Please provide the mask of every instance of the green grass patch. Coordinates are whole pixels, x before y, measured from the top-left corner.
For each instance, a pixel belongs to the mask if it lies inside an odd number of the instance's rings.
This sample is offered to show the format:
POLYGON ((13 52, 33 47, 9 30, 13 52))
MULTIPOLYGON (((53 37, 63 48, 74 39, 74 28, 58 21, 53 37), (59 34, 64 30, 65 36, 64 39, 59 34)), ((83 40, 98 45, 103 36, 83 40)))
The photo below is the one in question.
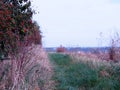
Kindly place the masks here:
MULTIPOLYGON (((101 68, 96 68, 98 69, 93 68, 89 65, 81 62, 73 62, 69 55, 62 54, 56 53, 52 54, 49 54, 50 59, 53 63, 55 65, 54 69, 55 73, 53 77, 53 78, 56 82, 57 83, 56 88, 56 90, 120 90, 120 80, 118 78, 120 77, 116 74, 115 76, 115 74, 110 77, 106 77, 100 76, 99 71, 100 73, 101 68)), ((111 71, 111 69, 110 71, 108 67, 108 72, 111 71)), ((105 67, 102 67, 102 69, 105 69, 105 67)), ((113 70, 111 74, 113 74, 114 71, 113 70)))
POLYGON ((58 54, 60 53, 56 54, 58 53, 54 54, 49 54, 51 61, 52 61, 59 66, 65 66, 66 68, 66 65, 70 65, 71 60, 72 61, 70 57, 68 56, 70 55, 58 54))

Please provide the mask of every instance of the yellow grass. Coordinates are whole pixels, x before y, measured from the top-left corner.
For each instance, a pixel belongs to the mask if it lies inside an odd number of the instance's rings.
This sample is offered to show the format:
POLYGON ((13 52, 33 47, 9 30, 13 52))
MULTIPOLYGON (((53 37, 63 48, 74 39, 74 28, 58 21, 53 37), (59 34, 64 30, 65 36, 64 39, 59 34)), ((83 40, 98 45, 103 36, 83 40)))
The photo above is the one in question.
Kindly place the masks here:
MULTIPOLYGON (((80 55, 77 53, 69 53, 74 63, 75 62, 81 62, 86 63, 93 67, 97 68, 101 66, 105 66, 110 67, 111 65, 111 63, 113 63, 112 61, 102 60, 95 57, 96 58, 92 57, 87 57, 86 55, 82 56, 84 55, 80 55)), ((119 65, 119 63, 116 63, 117 64, 119 65)), ((115 63, 114 63, 114 64, 115 64, 115 63)))

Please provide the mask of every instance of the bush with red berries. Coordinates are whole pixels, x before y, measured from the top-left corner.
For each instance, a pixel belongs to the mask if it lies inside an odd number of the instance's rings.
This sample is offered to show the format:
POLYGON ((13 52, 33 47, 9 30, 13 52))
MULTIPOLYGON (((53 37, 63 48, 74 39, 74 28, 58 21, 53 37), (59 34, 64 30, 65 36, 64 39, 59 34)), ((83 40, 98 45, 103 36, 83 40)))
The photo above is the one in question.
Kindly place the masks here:
POLYGON ((6 54, 10 52, 15 53, 17 52, 19 47, 21 47, 22 44, 20 43, 26 43, 26 45, 33 43, 37 43, 41 44, 41 37, 40 33, 39 28, 35 28, 39 26, 34 22, 33 22, 32 18, 33 12, 33 10, 29 7, 31 6, 31 2, 28 0, 1 0, 0 3, 0 56, 4 55, 6 52, 6 54))

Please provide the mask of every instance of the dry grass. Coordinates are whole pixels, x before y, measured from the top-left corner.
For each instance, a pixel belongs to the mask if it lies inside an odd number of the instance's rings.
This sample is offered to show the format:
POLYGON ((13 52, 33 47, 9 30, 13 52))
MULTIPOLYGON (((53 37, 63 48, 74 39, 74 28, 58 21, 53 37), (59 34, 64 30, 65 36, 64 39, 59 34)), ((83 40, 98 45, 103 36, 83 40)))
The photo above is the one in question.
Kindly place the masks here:
POLYGON ((53 74, 52 66, 49 60, 47 53, 41 48, 39 47, 41 46, 36 46, 36 48, 33 52, 35 53, 37 60, 36 58, 38 65, 39 63, 41 67, 40 70, 42 73, 40 73, 41 80, 42 78, 45 82, 44 87, 43 86, 44 90, 54 90, 51 88, 54 88, 54 84, 53 86, 54 81, 51 80, 51 78, 53 74))
POLYGON ((21 51, 17 57, 12 56, 11 59, 12 60, 0 62, 0 90, 42 90, 52 90, 53 84, 52 85, 53 81, 51 79, 52 73, 53 73, 51 64, 50 63, 46 53, 41 47, 40 45, 33 45, 30 47, 26 48, 25 47, 23 51, 22 49, 21 51))
POLYGON ((92 56, 82 55, 77 54, 79 53, 69 53, 74 63, 75 62, 80 62, 90 64, 90 66, 97 68, 101 66, 107 66, 107 67, 111 66, 112 61, 103 60, 92 56))

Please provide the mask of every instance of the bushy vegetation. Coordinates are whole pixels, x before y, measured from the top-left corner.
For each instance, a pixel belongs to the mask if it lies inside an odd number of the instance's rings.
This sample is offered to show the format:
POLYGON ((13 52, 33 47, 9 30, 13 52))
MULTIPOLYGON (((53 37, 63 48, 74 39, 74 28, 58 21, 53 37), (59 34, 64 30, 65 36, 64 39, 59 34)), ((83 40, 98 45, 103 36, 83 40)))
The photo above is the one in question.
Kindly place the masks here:
POLYGON ((8 56, 8 54, 12 54, 12 53, 16 54, 19 50, 19 48, 23 46, 27 46, 31 44, 32 43, 37 43, 41 44, 41 37, 39 29, 39 27, 36 22, 33 21, 32 18, 34 12, 31 8, 31 2, 28 0, 1 0, 0 3, 0 58, 3 58, 4 56, 8 56))
POLYGON ((116 33, 114 38, 111 38, 111 43, 110 41, 111 45, 110 48, 108 52, 109 52, 109 59, 115 62, 119 62, 120 60, 120 38, 119 33, 116 33))
POLYGON ((67 50, 65 47, 61 46, 57 48, 56 51, 57 52, 66 52, 67 50))
POLYGON ((111 66, 103 65, 97 67, 97 68, 90 62, 84 63, 84 61, 83 60, 78 62, 73 62, 75 61, 75 57, 73 61, 69 55, 63 54, 59 54, 55 53, 57 54, 49 54, 49 56, 51 60, 55 65, 54 71, 55 69, 55 75, 53 77, 57 84, 56 86, 56 90, 119 90, 120 88, 120 79, 119 75, 120 71, 120 66, 113 63, 112 62, 111 66))
POLYGON ((39 54, 43 53, 41 51, 41 35, 40 28, 36 22, 32 20, 32 15, 33 17, 34 12, 31 7, 31 3, 30 0, 0 0, 0 90, 34 90, 36 88, 43 88, 44 81, 43 78, 41 79, 42 72, 46 71, 45 69, 43 70, 40 68, 44 68, 40 65, 40 61, 41 59, 40 55, 37 55, 36 51, 39 51, 39 54), (34 44, 39 44, 39 46, 35 46, 34 44), (36 47, 39 47, 39 49, 36 49, 36 47))
POLYGON ((0 90, 53 90, 50 88, 54 87, 51 85, 51 80, 52 72, 48 57, 47 59, 47 55, 46 52, 42 49, 40 45, 33 45, 35 46, 31 46, 28 50, 24 50, 28 52, 19 53, 22 54, 17 57, 17 58, 18 59, 14 58, 15 60, 5 60, 2 62, 0 62, 0 90))

